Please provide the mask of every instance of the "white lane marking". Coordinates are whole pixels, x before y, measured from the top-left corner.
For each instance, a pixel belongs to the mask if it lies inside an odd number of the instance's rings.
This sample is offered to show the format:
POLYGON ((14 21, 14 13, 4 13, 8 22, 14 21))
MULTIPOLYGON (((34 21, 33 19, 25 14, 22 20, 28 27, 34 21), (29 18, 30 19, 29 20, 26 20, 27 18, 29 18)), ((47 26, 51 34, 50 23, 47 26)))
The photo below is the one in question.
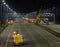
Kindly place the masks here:
POLYGON ((41 45, 36 41, 35 37, 31 35, 31 32, 30 35, 36 44, 37 47, 41 47, 41 45))
MULTIPOLYGON (((53 46, 55 42, 56 43, 60 43, 58 41, 54 41, 54 43, 53 43, 52 43, 49 41, 47 42, 51 44, 49 45, 52 45, 53 46)), ((39 33, 41 32, 36 32, 39 33)), ((59 40, 58 38, 57 40, 59 40)))
MULTIPOLYGON (((48 43, 52 46, 55 44, 51 43, 51 41, 48 41, 48 43)), ((38 32, 36 31, 38 34, 40 33, 38 29, 38 32)), ((44 37, 43 38, 46 40, 44 37)), ((36 27, 35 26, 35 28, 36 28, 36 27)), ((41 36, 42 36, 42 35, 41 34, 41 36)))
MULTIPOLYGON (((33 33, 28 31, 27 31, 29 35, 31 36, 32 39, 33 41, 34 39, 34 43, 35 42, 37 47, 41 47, 42 46, 38 43, 33 35, 31 35, 33 33)), ((26 29, 27 30, 27 27, 26 29)))
POLYGON ((58 43, 60 42, 56 42, 54 43, 58 43))
POLYGON ((6 42, 5 47, 7 47, 9 39, 11 34, 9 34, 6 42))

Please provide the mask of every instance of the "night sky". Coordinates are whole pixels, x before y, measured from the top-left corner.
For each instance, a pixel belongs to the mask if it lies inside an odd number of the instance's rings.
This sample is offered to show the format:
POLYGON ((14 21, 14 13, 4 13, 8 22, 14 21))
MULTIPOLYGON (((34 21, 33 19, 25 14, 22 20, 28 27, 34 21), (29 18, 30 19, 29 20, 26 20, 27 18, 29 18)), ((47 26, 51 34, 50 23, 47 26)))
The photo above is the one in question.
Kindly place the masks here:
POLYGON ((19 13, 27 13, 31 12, 36 11, 40 8, 49 8, 57 5, 56 4, 57 1, 53 0, 5 0, 8 5, 15 11, 19 13))

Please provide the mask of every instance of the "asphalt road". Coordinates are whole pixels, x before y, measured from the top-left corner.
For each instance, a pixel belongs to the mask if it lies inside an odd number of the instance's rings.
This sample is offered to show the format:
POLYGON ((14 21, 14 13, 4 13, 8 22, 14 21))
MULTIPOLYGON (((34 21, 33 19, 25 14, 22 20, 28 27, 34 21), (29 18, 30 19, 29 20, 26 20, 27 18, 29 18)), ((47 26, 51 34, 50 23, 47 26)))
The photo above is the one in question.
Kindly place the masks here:
POLYGON ((16 23, 12 24, 14 25, 9 25, 0 35, 0 47, 60 47, 60 39, 50 33, 43 29, 33 24, 26 24, 22 23, 24 24, 16 23), (12 35, 13 30, 17 30, 19 33, 23 35, 25 44, 20 46, 15 46, 13 42, 12 35))

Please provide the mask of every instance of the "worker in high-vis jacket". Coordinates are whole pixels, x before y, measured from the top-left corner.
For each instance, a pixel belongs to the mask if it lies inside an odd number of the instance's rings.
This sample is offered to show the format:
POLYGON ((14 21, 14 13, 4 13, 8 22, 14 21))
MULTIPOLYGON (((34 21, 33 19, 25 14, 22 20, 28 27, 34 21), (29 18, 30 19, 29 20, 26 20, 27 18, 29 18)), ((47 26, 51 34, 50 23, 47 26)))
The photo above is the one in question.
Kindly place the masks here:
POLYGON ((23 43, 23 39, 22 35, 18 34, 14 36, 14 43, 18 45, 19 43, 23 43))

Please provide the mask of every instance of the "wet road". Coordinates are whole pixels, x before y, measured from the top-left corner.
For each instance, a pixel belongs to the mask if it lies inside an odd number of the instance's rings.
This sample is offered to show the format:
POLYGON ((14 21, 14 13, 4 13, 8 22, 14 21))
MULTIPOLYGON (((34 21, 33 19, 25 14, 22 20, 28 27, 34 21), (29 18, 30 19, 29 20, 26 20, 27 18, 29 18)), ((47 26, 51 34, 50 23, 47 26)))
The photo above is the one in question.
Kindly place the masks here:
POLYGON ((22 23, 24 24, 17 23, 12 24, 14 25, 9 25, 0 35, 0 47, 60 47, 60 39, 56 37, 50 33, 43 29, 33 24, 26 24, 22 23), (18 30, 19 33, 23 35, 24 39, 24 40, 27 44, 19 46, 15 46, 13 43, 12 34, 13 30, 18 30))

